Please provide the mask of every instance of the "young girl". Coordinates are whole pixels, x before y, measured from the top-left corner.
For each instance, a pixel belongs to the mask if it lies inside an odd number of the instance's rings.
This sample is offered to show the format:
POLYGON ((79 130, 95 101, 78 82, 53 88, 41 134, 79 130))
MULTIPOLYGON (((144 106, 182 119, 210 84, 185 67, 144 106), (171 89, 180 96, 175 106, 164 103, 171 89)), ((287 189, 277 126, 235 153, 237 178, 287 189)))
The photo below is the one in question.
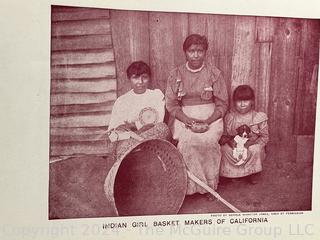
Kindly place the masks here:
POLYGON ((254 102, 255 98, 253 89, 247 85, 240 85, 234 90, 233 97, 233 106, 229 113, 227 113, 224 120, 227 134, 231 136, 237 135, 237 130, 240 126, 247 125, 250 129, 249 137, 244 146, 247 148, 247 155, 246 159, 238 160, 240 159, 234 157, 233 149, 236 147, 236 143, 233 138, 226 144, 223 145, 221 149, 222 153, 222 158, 220 172, 220 176, 231 178, 245 177, 249 182, 253 184, 257 183, 257 173, 262 172, 262 163, 265 157, 265 146, 269 139, 267 120, 267 115, 262 112, 258 112, 254 110, 254 102))
POLYGON ((132 89, 118 98, 115 102, 112 111, 108 129, 110 133, 109 137, 111 141, 124 140, 131 138, 128 130, 138 133, 139 134, 145 131, 149 130, 149 134, 153 135, 152 130, 156 135, 158 132, 157 128, 167 128, 163 122, 165 111, 165 107, 164 96, 160 89, 156 89, 152 90, 148 88, 151 75, 150 67, 144 62, 140 61, 135 61, 127 69, 127 77, 131 84, 132 89))

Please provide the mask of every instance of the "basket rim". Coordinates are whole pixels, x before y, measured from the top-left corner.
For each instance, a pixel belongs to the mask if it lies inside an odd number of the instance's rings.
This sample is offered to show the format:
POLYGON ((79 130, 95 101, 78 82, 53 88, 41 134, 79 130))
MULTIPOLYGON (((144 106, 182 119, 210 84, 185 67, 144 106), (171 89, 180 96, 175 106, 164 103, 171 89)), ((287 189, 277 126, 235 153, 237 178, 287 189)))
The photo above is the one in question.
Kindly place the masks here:
MULTIPOLYGON (((119 216, 119 212, 117 208, 114 196, 115 191, 114 191, 116 176, 117 178, 117 173, 120 167, 122 162, 130 152, 144 143, 152 141, 161 142, 165 144, 170 148, 175 151, 178 156, 179 156, 180 162, 182 169, 183 175, 182 175, 185 183, 184 196, 186 195, 187 189, 187 178, 188 180, 187 172, 187 168, 183 159, 183 157, 179 150, 174 146, 171 142, 164 139, 156 138, 152 138, 154 139, 147 139, 140 141, 138 141, 120 155, 120 157, 116 160, 106 176, 104 184, 104 191, 107 198, 111 204, 115 211, 118 216, 119 216)), ((183 203, 183 199, 178 207, 177 211, 180 209, 183 203)))

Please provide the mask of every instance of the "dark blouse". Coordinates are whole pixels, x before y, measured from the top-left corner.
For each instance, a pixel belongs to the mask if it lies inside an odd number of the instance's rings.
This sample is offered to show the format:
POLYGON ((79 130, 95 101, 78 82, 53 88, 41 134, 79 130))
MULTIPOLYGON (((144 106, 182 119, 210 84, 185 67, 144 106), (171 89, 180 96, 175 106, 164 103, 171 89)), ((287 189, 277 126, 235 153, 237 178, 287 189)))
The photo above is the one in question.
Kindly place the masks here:
POLYGON ((228 96, 225 82, 220 70, 214 66, 205 65, 199 72, 192 72, 188 70, 185 64, 184 64, 174 69, 171 73, 167 82, 167 86, 165 94, 166 103, 166 107, 170 114, 175 117, 176 112, 183 106, 207 104, 211 102, 214 102, 216 106, 216 110, 221 112, 223 118, 228 108, 228 96))

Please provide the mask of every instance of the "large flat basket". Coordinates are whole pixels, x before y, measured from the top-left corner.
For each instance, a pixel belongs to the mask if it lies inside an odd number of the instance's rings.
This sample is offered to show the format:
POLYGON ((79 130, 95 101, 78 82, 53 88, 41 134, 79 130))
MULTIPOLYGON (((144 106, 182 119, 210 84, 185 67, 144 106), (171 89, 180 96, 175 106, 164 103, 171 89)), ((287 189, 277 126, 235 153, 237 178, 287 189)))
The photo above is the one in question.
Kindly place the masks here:
POLYGON ((106 178, 104 187, 107 198, 119 216, 124 216, 152 215, 171 214, 176 214, 179 210, 183 202, 186 193, 187 185, 187 174, 185 165, 182 156, 173 144, 163 139, 148 139, 140 142, 129 141, 129 146, 122 146, 121 149, 126 149, 121 153, 109 172, 106 178))

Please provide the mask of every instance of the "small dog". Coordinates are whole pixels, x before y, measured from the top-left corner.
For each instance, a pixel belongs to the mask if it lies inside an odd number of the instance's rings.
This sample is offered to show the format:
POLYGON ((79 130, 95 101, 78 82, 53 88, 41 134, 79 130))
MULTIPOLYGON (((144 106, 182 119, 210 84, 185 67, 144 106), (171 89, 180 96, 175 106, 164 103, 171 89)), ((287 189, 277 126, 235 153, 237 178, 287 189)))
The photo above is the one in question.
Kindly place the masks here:
POLYGON ((250 133, 251 133, 251 131, 250 127, 244 124, 245 125, 242 125, 236 129, 237 133, 237 136, 248 138, 250 133))
POLYGON ((237 135, 232 139, 236 142, 236 146, 233 150, 233 157, 238 160, 236 164, 234 164, 238 166, 244 164, 248 154, 247 153, 247 148, 244 146, 247 141, 248 141, 250 132, 251 132, 250 127, 247 126, 247 125, 243 125, 236 129, 237 131, 237 135))

